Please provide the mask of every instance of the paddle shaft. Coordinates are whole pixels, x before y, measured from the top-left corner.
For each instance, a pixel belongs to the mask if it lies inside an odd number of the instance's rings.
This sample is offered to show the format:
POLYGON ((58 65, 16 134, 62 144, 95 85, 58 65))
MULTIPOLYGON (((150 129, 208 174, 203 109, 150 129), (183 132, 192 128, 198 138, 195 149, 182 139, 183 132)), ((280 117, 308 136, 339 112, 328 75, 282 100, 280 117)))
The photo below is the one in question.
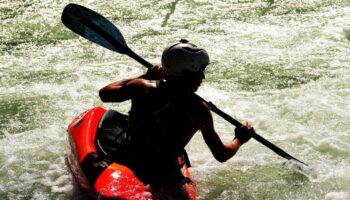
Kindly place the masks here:
MULTIPOLYGON (((253 135, 253 138, 273 151, 280 156, 289 160, 292 159, 297 161, 307 166, 308 165, 290 155, 280 148, 276 146, 261 136, 256 133, 256 134, 253 135)), ((208 102, 199 96, 197 94, 197 96, 209 106, 210 110, 217 114, 224 119, 236 127, 241 127, 242 125, 242 123, 241 123, 226 113, 221 110, 215 105, 211 102, 210 101, 208 102)))

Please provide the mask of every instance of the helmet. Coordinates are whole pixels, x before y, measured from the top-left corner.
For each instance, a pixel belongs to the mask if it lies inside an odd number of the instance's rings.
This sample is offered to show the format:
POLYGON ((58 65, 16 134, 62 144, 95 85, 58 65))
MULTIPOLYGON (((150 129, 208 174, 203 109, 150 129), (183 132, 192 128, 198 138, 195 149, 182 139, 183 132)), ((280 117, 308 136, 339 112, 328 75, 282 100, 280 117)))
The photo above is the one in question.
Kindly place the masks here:
POLYGON ((200 48, 195 45, 184 39, 182 39, 176 43, 165 48, 163 52, 161 61, 167 75, 177 76, 181 76, 183 70, 188 70, 193 72, 197 72, 204 69, 209 63, 209 58, 208 54, 204 49, 200 48))

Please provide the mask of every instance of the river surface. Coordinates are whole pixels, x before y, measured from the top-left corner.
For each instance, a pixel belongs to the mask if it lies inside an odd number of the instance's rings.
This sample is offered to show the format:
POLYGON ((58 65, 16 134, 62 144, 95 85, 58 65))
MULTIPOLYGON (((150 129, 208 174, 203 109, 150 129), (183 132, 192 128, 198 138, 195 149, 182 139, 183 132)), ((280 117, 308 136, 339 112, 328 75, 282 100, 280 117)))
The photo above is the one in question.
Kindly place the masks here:
MULTIPOLYGON (((206 79, 197 93, 237 119, 252 122, 258 133, 295 157, 307 163, 308 167, 283 159, 267 148, 253 140, 242 147, 234 158, 225 163, 215 161, 198 132, 187 148, 193 166, 191 171, 198 186, 198 199, 247 199, 346 200, 350 198, 350 0, 232 0, 228 1, 190 0, 98 1, 84 0, 75 2, 97 11, 112 21, 122 32, 130 48, 152 63, 159 63, 163 48, 183 37, 208 50, 212 61, 206 72, 206 79)), ((130 102, 118 104, 103 104, 98 97, 98 89, 115 80, 144 73, 145 69, 129 57, 118 54, 98 46, 74 34, 62 25, 60 18, 62 10, 69 2, 65 0, 0 0, 0 199, 86 199, 85 195, 75 186, 66 162, 67 126, 74 117, 89 108, 100 106, 127 112, 130 102)), ((217 132, 228 143, 233 137, 233 127, 213 113, 217 132)))

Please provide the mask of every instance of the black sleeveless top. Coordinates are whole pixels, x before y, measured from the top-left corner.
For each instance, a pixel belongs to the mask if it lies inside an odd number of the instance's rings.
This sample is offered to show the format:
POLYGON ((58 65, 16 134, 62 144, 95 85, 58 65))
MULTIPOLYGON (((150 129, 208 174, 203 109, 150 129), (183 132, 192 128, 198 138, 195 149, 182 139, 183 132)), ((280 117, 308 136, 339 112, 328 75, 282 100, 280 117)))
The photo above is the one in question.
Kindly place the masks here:
POLYGON ((181 146, 181 136, 176 131, 181 124, 186 123, 187 118, 183 116, 189 116, 194 104, 199 102, 194 97, 193 93, 187 93, 175 87, 170 85, 164 81, 157 81, 157 88, 149 91, 145 91, 137 98, 132 100, 132 106, 129 115, 129 133, 131 138, 131 142, 129 146, 129 152, 131 152, 131 157, 137 158, 138 164, 157 168, 161 167, 164 168, 168 167, 177 161, 177 157, 183 152, 183 148, 181 146))

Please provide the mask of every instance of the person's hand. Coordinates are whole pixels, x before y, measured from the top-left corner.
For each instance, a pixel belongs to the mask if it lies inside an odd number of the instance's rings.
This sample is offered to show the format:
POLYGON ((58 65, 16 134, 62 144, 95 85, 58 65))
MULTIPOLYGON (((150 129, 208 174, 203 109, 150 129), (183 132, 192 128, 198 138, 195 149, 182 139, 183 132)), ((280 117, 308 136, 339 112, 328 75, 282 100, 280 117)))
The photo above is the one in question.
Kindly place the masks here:
POLYGON ((254 129, 251 125, 252 124, 246 123, 247 124, 243 125, 240 127, 235 128, 235 138, 236 140, 237 138, 241 145, 245 143, 250 140, 251 137, 255 134, 255 130, 254 129))
POLYGON ((161 65, 155 65, 149 69, 146 74, 146 77, 151 80, 159 80, 165 78, 165 74, 164 70, 161 65))

